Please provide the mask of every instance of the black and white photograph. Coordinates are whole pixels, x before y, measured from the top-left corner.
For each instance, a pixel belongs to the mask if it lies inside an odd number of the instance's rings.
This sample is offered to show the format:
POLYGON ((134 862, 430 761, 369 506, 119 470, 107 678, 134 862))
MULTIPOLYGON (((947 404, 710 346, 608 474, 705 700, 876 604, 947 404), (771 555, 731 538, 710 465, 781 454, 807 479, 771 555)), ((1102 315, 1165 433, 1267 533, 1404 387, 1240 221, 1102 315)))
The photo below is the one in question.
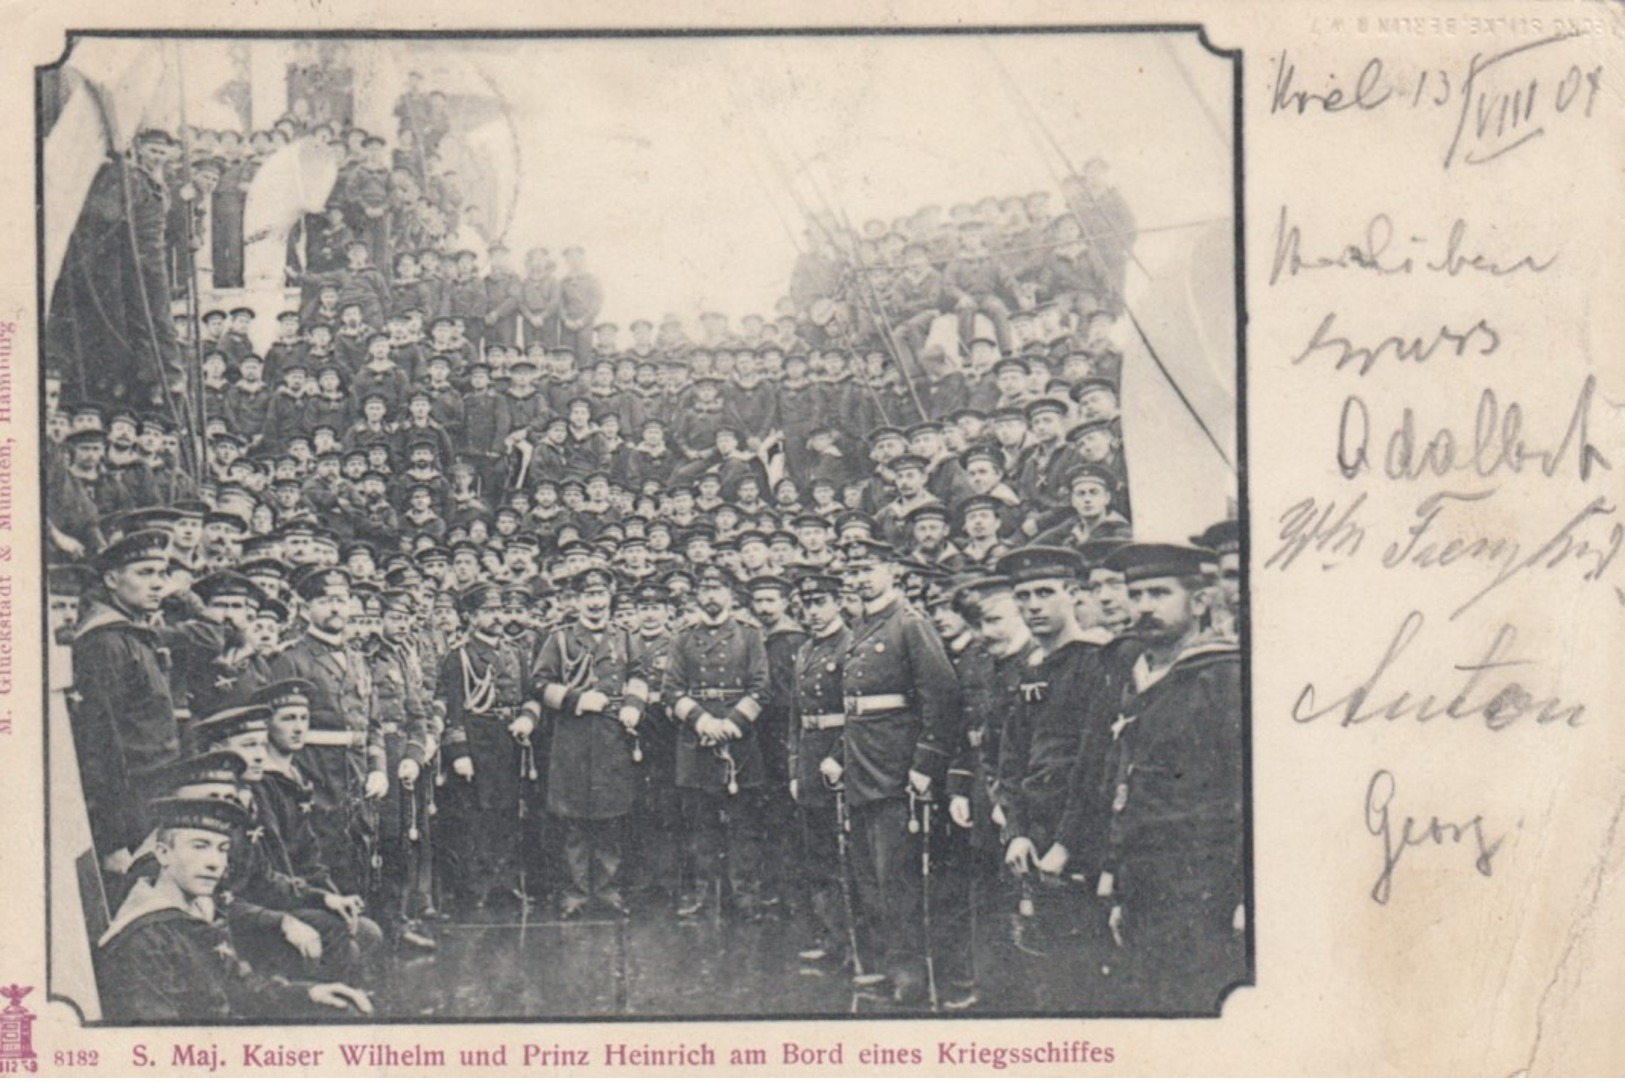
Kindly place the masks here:
POLYGON ((101 1025, 964 1017, 1211 1018, 1255 979, 1240 95, 1243 57, 1192 24, 1109 27, 444 33, 84 32, 36 75, 42 565, 18 584, 44 597, 45 870, 48 911, 49 994, 101 1025))

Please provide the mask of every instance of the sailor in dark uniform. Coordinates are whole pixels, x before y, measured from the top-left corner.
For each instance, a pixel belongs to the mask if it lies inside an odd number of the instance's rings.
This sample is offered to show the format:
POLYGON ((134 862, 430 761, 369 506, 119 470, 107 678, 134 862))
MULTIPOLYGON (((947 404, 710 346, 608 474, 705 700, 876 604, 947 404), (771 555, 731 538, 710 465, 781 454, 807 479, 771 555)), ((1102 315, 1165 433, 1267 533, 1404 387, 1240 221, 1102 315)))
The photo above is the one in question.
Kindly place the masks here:
POLYGON ((788 607, 793 585, 778 575, 760 574, 745 583, 750 595, 752 614, 761 622, 769 668, 770 688, 759 725, 766 781, 763 796, 765 851, 763 904, 774 905, 791 875, 795 806, 788 792, 789 726, 795 676, 795 657, 807 637, 805 631, 789 616, 788 607))
POLYGON ((296 678, 309 681, 315 690, 310 697, 310 729, 298 758, 314 789, 314 825, 336 885, 346 894, 366 894, 376 846, 375 802, 389 791, 382 731, 376 724, 376 706, 367 659, 346 635, 354 600, 350 591, 351 577, 342 569, 317 567, 305 572, 294 587, 304 601, 307 624, 304 636, 273 659, 270 672, 273 680, 296 678))
POLYGON ((1098 791, 1109 744, 1113 705, 1120 700, 1123 666, 1105 646, 1108 635, 1079 623, 1077 598, 1088 571, 1080 555, 1070 548, 1032 545, 1000 558, 996 571, 1011 580, 1015 602, 1040 649, 1030 659, 1000 741, 996 789, 1008 839, 1004 862, 1023 884, 1023 895, 1035 909, 1033 927, 1052 956, 1075 951, 1071 964, 1031 967, 1027 983, 1037 1003, 1063 995, 1070 1002, 1100 990, 1072 983, 1106 964, 1104 916, 1095 898, 1093 881, 1059 877, 1061 869, 1041 862, 1061 840, 1062 827, 1076 786, 1098 791))
POLYGON ((94 566, 101 575, 100 585, 86 599, 73 647, 73 686, 67 697, 94 847, 105 871, 120 876, 130 867, 131 851, 148 833, 144 804, 156 794, 149 788, 152 777, 181 756, 182 739, 170 686, 171 658, 179 647, 225 649, 229 634, 226 627, 199 620, 166 627, 157 613, 168 589, 171 548, 168 532, 155 530, 132 532, 98 554, 94 566))
POLYGON ((759 793, 766 779, 757 727, 769 688, 769 671, 762 633, 733 614, 733 584, 727 570, 707 564, 695 572, 695 596, 700 608, 693 623, 675 636, 660 695, 680 727, 677 754, 677 784, 682 790, 697 888, 679 907, 680 915, 697 915, 713 894, 720 899, 724 866, 732 891, 735 911, 747 920, 758 917, 762 828, 759 793))
POLYGON ((1132 631, 1145 648, 1133 667, 1120 714, 1112 723, 1112 812, 1105 864, 1114 911, 1111 917, 1129 964, 1134 1009, 1217 1014, 1224 989, 1245 977, 1246 886, 1244 801, 1245 789, 1241 654, 1237 642, 1213 636, 1208 626, 1214 586, 1204 566, 1218 563, 1214 553, 1166 544, 1129 544, 1109 555, 1106 565, 1123 573, 1136 619, 1132 631))
POLYGON ((256 787, 263 781, 268 754, 269 705, 251 704, 229 707, 201 720, 195 729, 198 748, 241 758, 240 793, 250 813, 249 827, 235 843, 221 894, 227 920, 243 956, 262 970, 294 977, 319 976, 357 982, 383 941, 379 926, 362 915, 362 897, 340 894, 323 884, 307 882, 295 872, 272 810, 256 799, 256 787))
POLYGON ((411 595, 403 590, 385 590, 380 596, 381 633, 370 641, 367 654, 391 791, 382 799, 377 810, 379 863, 372 896, 373 908, 393 942, 421 950, 433 949, 435 944, 421 924, 413 907, 412 887, 422 864, 430 859, 424 843, 427 812, 426 799, 433 780, 425 772, 440 725, 425 694, 425 679, 410 641, 415 621, 415 606, 411 595))
POLYGON ((674 905, 681 893, 687 848, 682 835, 681 798, 675 780, 677 731, 660 693, 665 671, 670 666, 672 601, 668 588, 652 580, 638 585, 633 592, 638 621, 631 638, 632 671, 648 685, 650 699, 637 732, 642 768, 641 791, 632 829, 634 870, 640 887, 674 905))
POLYGON ((849 637, 839 606, 840 579, 822 571, 798 576, 796 587, 808 633, 795 654, 788 734, 788 771, 790 797, 796 802, 799 833, 795 850, 799 863, 797 906, 808 914, 812 938, 800 952, 802 961, 816 962, 832 955, 839 957, 846 951, 846 919, 841 892, 838 832, 846 828, 837 818, 835 790, 820 774, 820 764, 835 753, 845 725, 842 673, 849 637))
POLYGON ((134 886, 98 944, 96 966, 104 1015, 110 1021, 166 1021, 192 1023, 207 1020, 302 1018, 315 1013, 313 1006, 370 1015, 372 1007, 367 994, 343 984, 298 982, 262 975, 240 959, 213 895, 225 874, 233 839, 249 828, 247 811, 229 795, 198 798, 177 798, 155 801, 150 814, 157 828, 153 853, 159 869, 155 879, 134 886))
POLYGON ((256 800, 280 836, 295 874, 309 884, 337 894, 313 825, 314 791, 299 762, 299 753, 304 748, 310 725, 310 702, 316 686, 307 681, 294 678, 270 683, 258 690, 252 701, 269 708, 265 772, 260 782, 252 786, 256 800))
POLYGON ((898 587, 896 557, 885 543, 859 540, 846 546, 844 574, 863 602, 862 620, 853 628, 842 671, 846 720, 839 761, 825 759, 826 776, 845 784, 852 815, 853 855, 860 926, 869 942, 859 941, 864 958, 878 960, 877 970, 892 979, 894 996, 903 1003, 918 1003, 926 993, 919 834, 907 828, 943 785, 946 770, 962 739, 959 687, 942 643, 926 619, 907 604, 898 587))

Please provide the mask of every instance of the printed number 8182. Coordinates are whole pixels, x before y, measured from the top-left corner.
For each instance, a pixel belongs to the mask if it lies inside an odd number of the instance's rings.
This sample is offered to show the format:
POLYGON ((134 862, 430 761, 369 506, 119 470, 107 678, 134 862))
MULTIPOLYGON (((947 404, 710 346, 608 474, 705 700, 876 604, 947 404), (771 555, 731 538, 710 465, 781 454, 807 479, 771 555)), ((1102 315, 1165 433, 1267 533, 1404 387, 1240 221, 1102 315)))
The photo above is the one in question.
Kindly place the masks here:
POLYGON ((97 1066, 99 1053, 95 1050, 58 1050, 53 1053, 53 1062, 54 1066, 79 1067, 97 1066))

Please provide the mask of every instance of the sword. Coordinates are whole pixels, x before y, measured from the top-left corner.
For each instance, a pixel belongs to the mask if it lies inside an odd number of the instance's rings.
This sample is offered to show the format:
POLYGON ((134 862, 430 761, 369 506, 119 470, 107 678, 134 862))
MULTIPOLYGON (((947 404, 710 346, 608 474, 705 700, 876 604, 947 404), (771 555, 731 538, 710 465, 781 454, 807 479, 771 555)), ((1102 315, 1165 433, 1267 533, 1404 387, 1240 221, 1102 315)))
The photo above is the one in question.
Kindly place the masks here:
POLYGON ((400 895, 398 916, 403 920, 409 920, 415 891, 422 851, 415 784, 413 780, 401 780, 401 796, 407 806, 407 845, 403 888, 400 895))
POLYGON ((739 791, 738 775, 739 769, 728 744, 724 743, 717 746, 713 751, 723 763, 725 768, 726 789, 729 796, 736 796, 739 791))
POLYGON ((865 972, 859 957, 853 898, 850 851, 850 822, 843 784, 834 786, 835 799, 838 858, 842 889, 842 898, 854 975, 862 976, 865 972))
POLYGON ((928 796, 918 796, 911 788, 909 792, 910 815, 908 830, 921 835, 922 903, 922 920, 925 943, 924 948, 929 1004, 933 1013, 939 1011, 939 1000, 935 972, 931 915, 931 816, 932 802, 928 796))

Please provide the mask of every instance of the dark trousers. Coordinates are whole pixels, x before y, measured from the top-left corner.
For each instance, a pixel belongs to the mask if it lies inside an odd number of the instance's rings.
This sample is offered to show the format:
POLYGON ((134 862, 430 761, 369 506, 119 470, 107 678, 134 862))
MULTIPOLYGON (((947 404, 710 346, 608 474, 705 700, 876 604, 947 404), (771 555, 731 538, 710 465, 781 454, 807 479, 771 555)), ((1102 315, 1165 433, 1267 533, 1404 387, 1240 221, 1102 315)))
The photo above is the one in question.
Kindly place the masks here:
POLYGON ((637 889, 676 896, 682 890, 687 854, 683 831, 684 823, 680 791, 670 782, 651 779, 643 785, 629 825, 631 862, 637 889))
POLYGON ((839 827, 835 806, 831 804, 798 805, 797 869, 793 882, 792 904, 806 914, 816 944, 831 950, 844 948, 846 940, 846 918, 842 889, 838 833, 839 827))
POLYGON ((377 923, 361 917, 353 934, 340 915, 324 909, 299 909, 288 914, 314 928, 322 939, 322 952, 319 960, 307 960, 289 944, 276 925, 246 926, 238 922, 230 922, 233 940, 243 959, 260 972, 296 980, 345 982, 360 985, 368 984, 374 976, 383 934, 377 923))
POLYGON ((368 901, 369 910, 388 933, 395 933, 400 925, 416 916, 429 890, 423 878, 431 862, 428 844, 428 797, 433 784, 433 776, 422 774, 409 790, 398 778, 399 765, 405 751, 405 737, 398 733, 385 736, 385 745, 390 791, 376 806, 378 871, 372 878, 368 901))
POLYGON ((685 825, 689 833, 691 858, 697 885, 701 890, 712 889, 726 878, 736 908, 745 912, 753 911, 759 903, 762 838, 762 793, 760 789, 743 789, 736 796, 684 788, 682 798, 685 825))
POLYGON ((516 885, 516 852, 521 832, 520 798, 534 783, 521 784, 519 747, 500 720, 470 719, 467 726, 468 748, 476 772, 472 780, 464 779, 449 771, 442 798, 452 821, 444 825, 448 835, 446 853, 450 881, 471 900, 480 900, 497 890, 516 885))
POLYGON ((619 898, 619 875, 622 862, 622 838, 625 827, 625 817, 594 819, 564 818, 564 859, 569 882, 564 894, 563 903, 566 908, 576 908, 594 900, 607 901, 619 898))
POLYGON ((976 847, 973 832, 954 825, 942 807, 933 808, 931 902, 933 925, 932 953, 939 982, 948 982, 967 987, 975 983, 975 944, 984 916, 980 906, 977 878, 988 866, 988 855, 976 847))
POLYGON ((799 828, 796 804, 790 799, 787 783, 766 785, 761 794, 762 840, 762 887, 764 899, 784 897, 799 869, 795 856, 799 841, 799 828))
POLYGON ((908 833, 909 810, 906 798, 897 796, 852 807, 852 860, 861 951, 870 969, 882 969, 896 980, 902 977, 918 979, 924 968, 921 861, 918 836, 908 833))
POLYGON ((1135 1000, 1130 1009, 1216 1015, 1224 990, 1245 978, 1244 936, 1233 927, 1236 908, 1246 895, 1239 854, 1228 860, 1221 854, 1191 853, 1160 855, 1123 864, 1118 876, 1123 922, 1126 994, 1135 1000))
POLYGON ((339 891, 345 894, 367 895, 372 872, 371 859, 376 843, 375 811, 362 796, 366 767, 364 755, 357 749, 327 746, 308 746, 300 752, 300 762, 311 781, 313 792, 313 813, 310 818, 323 858, 339 891))

